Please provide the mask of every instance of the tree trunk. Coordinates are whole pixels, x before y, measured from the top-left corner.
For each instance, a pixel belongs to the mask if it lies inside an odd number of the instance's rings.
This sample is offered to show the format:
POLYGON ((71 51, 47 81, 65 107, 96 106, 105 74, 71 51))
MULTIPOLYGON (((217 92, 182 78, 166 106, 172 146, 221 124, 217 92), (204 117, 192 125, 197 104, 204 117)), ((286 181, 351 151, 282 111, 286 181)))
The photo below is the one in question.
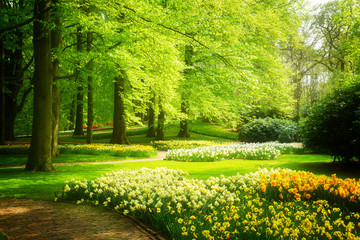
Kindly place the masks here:
POLYGON ((160 112, 158 116, 157 134, 157 135, 155 139, 155 140, 159 141, 157 140, 165 140, 164 130, 165 126, 165 113, 161 106, 160 107, 160 112))
MULTIPOLYGON (((78 91, 77 95, 76 108, 76 116, 75 129, 73 135, 84 135, 83 128, 83 102, 84 98, 83 93, 83 87, 81 86, 82 82, 78 67, 77 68, 77 80, 79 85, 77 89, 78 91)), ((77 31, 77 51, 81 52, 83 49, 83 41, 82 28, 78 26, 77 31)))
POLYGON ((73 94, 72 97, 71 107, 69 115, 69 121, 68 130, 74 130, 75 118, 75 109, 76 99, 76 95, 73 94))
MULTIPOLYGON (((58 146, 59 127, 60 115, 60 107, 61 103, 59 87, 55 84, 53 84, 52 87, 52 144, 52 157, 60 156, 60 152, 58 146)), ((57 50, 61 48, 62 42, 62 38, 60 30, 61 24, 59 19, 55 13, 54 17, 55 28, 51 32, 51 46, 53 50, 57 50)), ((53 61, 53 76, 54 82, 57 77, 61 76, 60 75, 60 62, 56 57, 53 61)), ((56 7, 58 0, 52 0, 56 7)))
POLYGON ((189 127, 189 118, 188 120, 189 112, 189 100, 187 94, 183 94, 182 98, 181 107, 181 111, 185 116, 185 118, 180 121, 180 130, 177 136, 179 137, 186 138, 190 138, 189 127))
POLYGON ((16 140, 14 132, 15 124, 15 120, 17 113, 16 114, 17 105, 15 100, 12 95, 8 94, 5 94, 5 140, 8 141, 12 141, 16 140))
MULTIPOLYGON (((87 144, 89 144, 93 143, 93 121, 94 117, 93 110, 93 81, 92 76, 88 76, 88 102, 87 130, 87 144)), ((90 52, 91 50, 92 38, 92 34, 93 33, 89 32, 87 34, 87 51, 90 52)), ((89 71, 91 67, 89 64, 89 71)))
POLYGON ((129 143, 126 137, 126 130, 125 113, 124 100, 123 100, 125 93, 125 86, 126 74, 124 70, 121 70, 120 75, 115 77, 114 94, 114 112, 113 131, 110 143, 115 144, 129 144, 129 143))
POLYGON ((34 74, 34 102, 33 127, 30 150, 29 157, 26 166, 26 171, 49 171, 54 170, 51 159, 52 120, 51 122, 52 106, 52 94, 53 68, 51 56, 51 36, 49 27, 51 26, 50 15, 50 9, 51 0, 36 0, 34 6, 34 15, 35 19, 33 25, 33 40, 35 65, 34 74))
POLYGON ((155 137, 156 135, 156 130, 155 126, 156 120, 155 109, 154 111, 155 98, 152 98, 152 102, 149 104, 148 113, 148 129, 146 137, 155 137))
MULTIPOLYGON (((180 120, 180 130, 177 136, 179 137, 186 138, 190 138, 189 127, 189 110, 190 106, 189 101, 189 94, 187 91, 187 82, 191 81, 190 79, 191 69, 185 69, 184 73, 185 77, 185 83, 182 90, 183 91, 181 95, 181 111, 185 117, 184 118, 180 120)), ((190 67, 193 65, 192 58, 194 51, 193 46, 189 45, 185 45, 185 62, 186 66, 190 67)))
MULTIPOLYGON (((5 143, 5 53, 4 49, 3 40, 4 39, 0 38, 0 145, 4 145, 5 143)), ((2 7, 0 2, 0 9, 2 7)))

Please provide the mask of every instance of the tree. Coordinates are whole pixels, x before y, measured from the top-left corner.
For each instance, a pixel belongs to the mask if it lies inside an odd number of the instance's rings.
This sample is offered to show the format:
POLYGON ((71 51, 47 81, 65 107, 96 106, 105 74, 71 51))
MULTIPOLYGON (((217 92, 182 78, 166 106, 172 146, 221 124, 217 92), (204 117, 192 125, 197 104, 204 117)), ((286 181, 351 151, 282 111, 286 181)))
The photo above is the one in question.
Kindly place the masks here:
POLYGON ((126 137, 126 130, 125 113, 124 98, 125 92, 125 88, 126 74, 124 70, 120 70, 118 74, 115 78, 114 85, 115 83, 114 92, 114 112, 113 131, 110 143, 115 144, 129 144, 129 143, 126 137))
POLYGON ((5 1, 2 4, 2 18, 0 38, 2 43, 2 52, 4 56, 1 61, 2 66, 4 69, 4 73, 2 76, 2 81, 4 81, 4 95, 0 96, 5 100, 4 107, 4 126, 3 131, 5 135, 5 140, 15 140, 14 130, 15 120, 17 115, 22 109, 25 103, 27 97, 30 93, 32 89, 30 84, 26 84, 25 78, 28 77, 27 72, 31 67, 33 59, 32 57, 25 57, 25 55, 32 55, 31 50, 27 50, 28 45, 26 43, 25 39, 30 38, 29 31, 29 23, 33 20, 31 19, 24 20, 29 9, 31 2, 25 2, 22 0, 11 2, 11 4, 5 1))
POLYGON ((355 157, 360 160, 360 126, 359 122, 360 114, 360 82, 358 77, 347 82, 343 87, 336 89, 321 100, 313 107, 308 117, 304 121, 302 129, 303 141, 306 147, 311 149, 325 151, 334 156, 334 161, 338 159, 345 162, 350 162, 355 157))
POLYGON ((52 117, 52 101, 53 67, 51 55, 51 33, 50 29, 51 19, 50 10, 51 0, 36 0, 34 6, 34 27, 33 34, 34 56, 35 63, 34 78, 34 102, 33 127, 30 150, 29 157, 26 166, 26 171, 48 171, 55 170, 51 162, 51 150, 52 128, 51 115, 52 117))
MULTIPOLYGON (((58 58, 54 55, 53 62, 53 74, 52 97, 52 135, 51 154, 52 158, 60 155, 60 152, 58 146, 58 138, 60 118, 60 91, 59 87, 56 83, 56 79, 60 76, 60 62, 58 58)), ((59 15, 60 13, 59 7, 56 5, 60 2, 57 0, 52 0, 52 3, 57 9, 51 13, 56 13, 52 16, 54 23, 55 27, 51 31, 51 46, 53 54, 60 51, 62 44, 62 40, 61 29, 62 27, 60 17, 59 15)))

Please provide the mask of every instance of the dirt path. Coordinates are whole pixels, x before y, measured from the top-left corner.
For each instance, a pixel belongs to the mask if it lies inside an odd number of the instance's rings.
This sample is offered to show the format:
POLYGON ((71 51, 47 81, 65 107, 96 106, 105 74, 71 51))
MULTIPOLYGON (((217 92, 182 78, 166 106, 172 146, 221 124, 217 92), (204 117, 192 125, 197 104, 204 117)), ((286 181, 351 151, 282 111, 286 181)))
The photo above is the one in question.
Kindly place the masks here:
POLYGON ((86 240, 104 239, 109 240, 154 240, 158 239, 163 240, 164 238, 136 220, 124 216, 114 211, 107 209, 85 205, 75 206, 77 204, 66 202, 57 202, 42 200, 24 199, 4 198, 0 198, 0 232, 7 237, 8 240, 63 240, 67 239, 86 240))

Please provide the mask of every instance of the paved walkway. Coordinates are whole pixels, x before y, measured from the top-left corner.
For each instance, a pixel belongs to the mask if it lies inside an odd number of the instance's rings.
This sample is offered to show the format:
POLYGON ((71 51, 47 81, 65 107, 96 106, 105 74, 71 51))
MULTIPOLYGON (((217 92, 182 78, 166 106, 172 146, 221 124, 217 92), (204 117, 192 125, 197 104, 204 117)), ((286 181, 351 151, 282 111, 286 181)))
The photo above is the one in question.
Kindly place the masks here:
POLYGON ((105 240, 164 240, 164 238, 142 223, 135 218, 126 217, 112 210, 98 207, 94 207, 87 205, 78 205, 68 202, 56 202, 44 200, 23 199, 9 198, 0 198, 0 239, 4 239, 1 235, 5 235, 5 239, 9 240, 96 240, 100 239, 105 240))

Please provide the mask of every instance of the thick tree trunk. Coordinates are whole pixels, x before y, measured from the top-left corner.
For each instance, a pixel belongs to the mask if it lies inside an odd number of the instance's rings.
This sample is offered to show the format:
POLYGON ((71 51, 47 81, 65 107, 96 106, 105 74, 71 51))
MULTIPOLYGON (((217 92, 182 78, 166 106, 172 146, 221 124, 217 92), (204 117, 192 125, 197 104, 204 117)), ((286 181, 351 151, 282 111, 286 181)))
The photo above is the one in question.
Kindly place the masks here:
MULTIPOLYGON (((0 145, 4 145, 5 143, 5 53, 4 49, 3 40, 4 39, 0 38, 0 145)), ((0 2, 0 9, 2 7, 0 2)))
MULTIPOLYGON (((87 124, 87 143, 89 144, 93 143, 93 121, 94 117, 93 110, 93 80, 91 76, 89 76, 88 79, 88 105, 87 124)), ((89 52, 91 51, 92 37, 92 33, 88 32, 87 35, 87 51, 89 52)), ((87 67, 90 69, 91 67, 92 66, 87 67)))
MULTIPOLYGON (((52 149, 52 157, 60 156, 60 152, 58 146, 59 127, 60 117, 60 108, 61 102, 60 95, 60 91, 59 87, 54 83, 52 86, 52 149)), ((51 46, 53 50, 60 49, 62 44, 62 37, 60 32, 61 24, 57 15, 54 15, 54 22, 56 27, 51 31, 51 46)), ((53 80, 60 76, 60 62, 56 57, 53 61, 53 80)), ((56 7, 58 0, 52 0, 56 7)))
MULTIPOLYGON (((83 103, 84 97, 83 92, 82 81, 81 77, 79 73, 79 69, 77 69, 77 80, 79 85, 77 89, 78 91, 77 95, 76 108, 76 114, 75 129, 73 135, 84 135, 83 128, 83 103)), ((77 31, 77 51, 81 52, 83 49, 83 39, 82 28, 78 26, 77 31)))
POLYGON ((51 162, 51 150, 52 128, 51 113, 52 115, 52 94, 53 68, 51 56, 51 36, 49 28, 51 26, 50 15, 50 10, 51 0, 36 0, 34 6, 34 16, 35 18, 33 30, 34 38, 33 36, 34 54, 35 63, 34 76, 34 104, 33 127, 29 157, 26 166, 26 170, 31 171, 48 171, 55 170, 51 162))
POLYGON ((154 111, 155 98, 152 98, 152 102, 149 104, 148 113, 148 129, 146 137, 155 137, 156 135, 156 127, 155 129, 156 120, 155 109, 154 111))
POLYGON ((129 144, 129 143, 126 136, 126 128, 125 113, 124 100, 123 100, 125 93, 125 87, 126 73, 122 69, 120 75, 115 77, 114 96, 114 112, 113 131, 110 143, 115 144, 129 144))
POLYGON ((187 94, 183 94, 181 105, 181 111, 185 116, 185 118, 180 121, 180 130, 177 136, 179 137, 186 138, 190 138, 189 127, 189 118, 188 120, 189 112, 189 100, 187 94))
POLYGON ((165 133, 164 135, 165 129, 165 114, 164 110, 160 107, 160 112, 158 116, 157 132, 157 136, 156 136, 155 140, 165 140, 165 133))

